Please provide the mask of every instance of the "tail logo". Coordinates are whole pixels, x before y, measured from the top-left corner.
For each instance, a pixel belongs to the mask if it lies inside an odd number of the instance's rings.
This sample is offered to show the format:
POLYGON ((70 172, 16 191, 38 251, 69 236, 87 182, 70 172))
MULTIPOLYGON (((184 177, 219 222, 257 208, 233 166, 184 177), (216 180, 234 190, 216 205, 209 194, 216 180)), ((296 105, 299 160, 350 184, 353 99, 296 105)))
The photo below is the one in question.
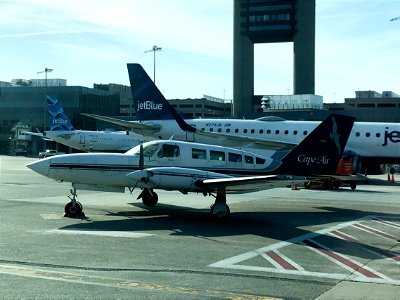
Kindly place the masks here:
POLYGON ((301 163, 305 163, 307 166, 311 164, 319 164, 328 165, 330 160, 326 155, 317 157, 311 157, 304 155, 299 155, 297 161, 301 163))
POLYGON ((338 154, 341 155, 341 151, 340 140, 339 141, 340 135, 338 133, 337 129, 337 125, 336 121, 334 117, 332 117, 332 133, 330 133, 330 137, 335 144, 337 148, 338 154))
POLYGON ((159 103, 154 103, 153 101, 147 100, 149 101, 146 101, 138 103, 138 111, 143 110, 162 110, 163 108, 163 104, 159 103))
POLYGON ((58 119, 54 118, 53 121, 54 124, 59 124, 63 125, 68 124, 68 120, 59 118, 58 119))

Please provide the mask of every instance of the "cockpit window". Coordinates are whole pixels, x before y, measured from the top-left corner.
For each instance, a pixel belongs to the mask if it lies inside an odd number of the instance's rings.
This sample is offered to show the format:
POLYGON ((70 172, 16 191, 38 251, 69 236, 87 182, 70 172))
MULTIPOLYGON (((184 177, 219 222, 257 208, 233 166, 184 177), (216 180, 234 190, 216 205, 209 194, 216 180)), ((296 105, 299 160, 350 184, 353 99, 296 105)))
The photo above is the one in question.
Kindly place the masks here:
POLYGON ((179 146, 176 145, 164 144, 161 148, 157 154, 157 155, 159 158, 166 157, 177 157, 180 155, 180 151, 179 146))
MULTIPOLYGON (((159 146, 159 143, 146 143, 144 144, 143 145, 143 156, 145 157, 149 157, 153 156, 155 152, 159 146)), ((126 152, 126 154, 131 155, 140 155, 140 145, 137 146, 126 152)))

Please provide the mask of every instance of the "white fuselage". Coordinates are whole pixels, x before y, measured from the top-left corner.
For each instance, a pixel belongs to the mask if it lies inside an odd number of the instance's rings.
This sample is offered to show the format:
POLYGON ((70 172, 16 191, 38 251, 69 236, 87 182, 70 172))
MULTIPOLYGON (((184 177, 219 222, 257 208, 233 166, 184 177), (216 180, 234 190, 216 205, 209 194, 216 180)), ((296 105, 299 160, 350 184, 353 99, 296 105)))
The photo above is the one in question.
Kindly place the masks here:
POLYGON ((27 166, 33 170, 47 177, 60 181, 97 186, 153 188, 159 188, 168 190, 201 191, 194 183, 198 180, 221 178, 227 178, 239 175, 259 175, 274 171, 279 166, 280 162, 275 161, 270 158, 239 150, 223 147, 175 141, 156 141, 145 143, 143 152, 144 164, 143 169, 139 167, 140 153, 140 145, 123 154, 113 153, 90 153, 61 155, 37 161, 27 166), (143 182, 144 172, 152 172, 148 182, 143 182))
POLYGON ((84 151, 123 152, 127 151, 141 142, 141 136, 135 134, 130 132, 121 131, 115 132, 95 131, 77 130, 72 131, 45 131, 45 137, 57 142, 68 146, 72 148, 84 151))
MULTIPOLYGON (((193 119, 189 120, 185 120, 189 125, 206 132, 210 132, 227 134, 235 136, 243 136, 256 139, 262 139, 297 144, 305 138, 320 122, 318 121, 273 121, 230 119, 193 119)), ((375 158, 384 163, 389 160, 398 160, 400 163, 400 123, 355 122, 344 152, 351 152, 364 158, 375 158)), ((204 136, 189 132, 183 132, 174 120, 165 120, 161 121, 152 121, 142 122, 145 124, 158 124, 161 128, 155 135, 161 138, 166 139, 173 138, 178 140, 200 142, 198 143, 222 144, 225 146, 238 146, 236 145, 229 145, 227 141, 223 138, 204 136)), ((257 149, 250 143, 238 148, 266 155, 270 155, 274 152, 257 149)))

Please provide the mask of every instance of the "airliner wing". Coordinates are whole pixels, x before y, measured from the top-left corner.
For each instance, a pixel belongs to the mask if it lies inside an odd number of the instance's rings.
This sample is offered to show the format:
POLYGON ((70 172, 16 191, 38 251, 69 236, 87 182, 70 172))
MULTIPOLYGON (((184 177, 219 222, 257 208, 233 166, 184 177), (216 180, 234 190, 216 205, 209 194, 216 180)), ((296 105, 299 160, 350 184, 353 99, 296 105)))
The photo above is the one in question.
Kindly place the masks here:
POLYGON ((43 138, 44 138, 44 137, 43 133, 38 132, 34 132, 24 131, 26 132, 22 132, 29 135, 37 136, 43 138))
POLYGON ((157 124, 151 125, 146 125, 138 122, 132 121, 128 121, 105 116, 95 115, 97 114, 91 114, 83 113, 81 114, 99 120, 118 125, 126 129, 143 135, 147 135, 152 134, 156 132, 160 129, 160 126, 156 125, 157 124))
POLYGON ((273 141, 251 137, 243 136, 236 136, 228 134, 223 133, 211 132, 207 132, 200 130, 196 130, 196 134, 201 136, 210 137, 214 138, 220 144, 222 144, 228 147, 241 147, 245 146, 250 147, 256 149, 263 149, 263 150, 267 149, 271 150, 280 151, 290 150, 297 145, 296 144, 287 142, 277 141, 273 141))

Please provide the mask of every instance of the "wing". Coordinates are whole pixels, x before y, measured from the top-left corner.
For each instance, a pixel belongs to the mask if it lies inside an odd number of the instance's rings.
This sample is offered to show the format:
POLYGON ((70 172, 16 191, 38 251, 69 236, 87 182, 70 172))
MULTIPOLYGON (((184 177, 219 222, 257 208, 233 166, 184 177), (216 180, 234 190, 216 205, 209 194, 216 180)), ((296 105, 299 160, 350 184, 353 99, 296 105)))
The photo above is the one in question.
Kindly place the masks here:
POLYGON ((160 126, 155 124, 153 125, 149 125, 134 121, 128 121, 105 116, 101 116, 93 114, 82 113, 82 115, 84 115, 99 120, 118 125, 124 128, 137 133, 144 135, 151 135, 159 131, 160 127, 160 126))
POLYGON ((252 176, 242 177, 226 178, 208 179, 201 181, 197 181, 196 184, 199 187, 207 191, 217 191, 222 189, 229 193, 242 193, 258 191, 276 188, 292 186, 295 182, 299 184, 304 182, 306 180, 303 178, 296 178, 284 177, 277 175, 266 175, 264 176, 252 176))

